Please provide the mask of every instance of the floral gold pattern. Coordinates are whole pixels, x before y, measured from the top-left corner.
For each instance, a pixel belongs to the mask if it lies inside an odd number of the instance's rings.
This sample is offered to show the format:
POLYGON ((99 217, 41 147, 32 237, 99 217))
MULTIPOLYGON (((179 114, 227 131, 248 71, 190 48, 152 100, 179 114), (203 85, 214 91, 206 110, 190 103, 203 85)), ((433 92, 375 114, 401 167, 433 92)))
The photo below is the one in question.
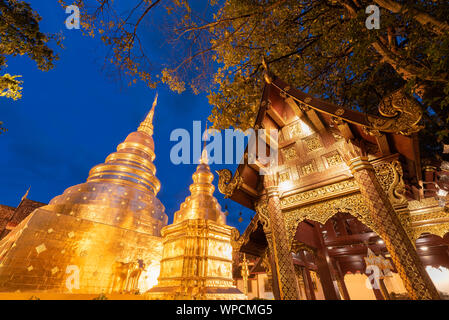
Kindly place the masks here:
POLYGON ((311 152, 323 147, 323 146, 318 135, 314 135, 313 137, 305 139, 304 141, 308 152, 311 152))
POLYGON ((313 173, 317 171, 315 163, 315 161, 313 160, 308 163, 299 167, 300 174, 303 175, 307 175, 313 173))
POLYGON ((285 197, 281 199, 281 204, 283 208, 288 207, 302 205, 312 202, 314 202, 328 198, 338 196, 344 194, 356 192, 358 190, 358 186, 354 179, 350 179, 339 182, 325 186, 306 191, 300 193, 285 197))
POLYGON ((292 147, 289 147, 282 149, 282 154, 285 160, 288 161, 293 160, 297 158, 297 154, 294 146, 290 146, 292 147))
POLYGON ((339 153, 337 152, 336 152, 326 155, 325 156, 326 161, 329 166, 329 167, 338 165, 343 162, 343 161, 339 153))

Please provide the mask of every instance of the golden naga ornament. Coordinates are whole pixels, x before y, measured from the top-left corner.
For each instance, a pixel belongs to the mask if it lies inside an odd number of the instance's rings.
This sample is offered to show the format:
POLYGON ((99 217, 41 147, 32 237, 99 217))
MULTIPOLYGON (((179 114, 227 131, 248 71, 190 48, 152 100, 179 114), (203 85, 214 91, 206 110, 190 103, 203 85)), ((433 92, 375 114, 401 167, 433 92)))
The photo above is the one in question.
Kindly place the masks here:
POLYGON ((230 198, 235 190, 239 188, 242 184, 243 183, 243 179, 237 170, 233 178, 232 173, 229 169, 223 169, 221 170, 216 171, 219 176, 218 187, 219 191, 226 197, 223 198, 230 198))
POLYGON ((418 132, 424 127, 419 124, 423 114, 421 106, 412 98, 405 93, 403 89, 399 89, 388 96, 379 104, 378 109, 379 112, 382 117, 367 115, 367 120, 370 126, 370 127, 365 130, 372 135, 377 135, 380 131, 406 135, 418 132))

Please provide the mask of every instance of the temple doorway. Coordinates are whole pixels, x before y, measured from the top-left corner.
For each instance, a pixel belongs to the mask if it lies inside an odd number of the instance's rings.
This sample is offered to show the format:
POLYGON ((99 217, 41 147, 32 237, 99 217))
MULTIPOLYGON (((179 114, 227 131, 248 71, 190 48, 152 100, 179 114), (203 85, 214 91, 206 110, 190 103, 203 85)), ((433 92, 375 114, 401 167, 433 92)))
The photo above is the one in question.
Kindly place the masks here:
POLYGON ((338 212, 324 224, 308 220, 302 221, 298 226, 292 248, 293 252, 293 257, 302 299, 312 300, 327 299, 356 300, 374 300, 407 299, 407 292, 386 248, 383 240, 373 231, 349 213, 338 212))
MULTIPOLYGON (((299 287, 301 300, 404 300, 410 298, 398 273, 383 240, 375 232, 349 213, 338 212, 323 224, 315 221, 305 220, 298 224, 291 247, 296 277, 299 287), (384 273, 377 286, 373 288, 373 268, 367 268, 366 262, 369 255, 384 273)), ((247 230, 237 255, 234 259, 234 278, 239 289, 247 292, 248 299, 271 299, 276 298, 276 287, 268 252, 268 244, 262 225, 257 220, 253 220, 247 230), (247 261, 249 273, 247 277, 242 277, 242 264, 244 253, 247 261)), ((449 233, 442 237, 431 234, 423 233, 416 242, 416 249, 424 266, 443 299, 449 299, 449 233)))

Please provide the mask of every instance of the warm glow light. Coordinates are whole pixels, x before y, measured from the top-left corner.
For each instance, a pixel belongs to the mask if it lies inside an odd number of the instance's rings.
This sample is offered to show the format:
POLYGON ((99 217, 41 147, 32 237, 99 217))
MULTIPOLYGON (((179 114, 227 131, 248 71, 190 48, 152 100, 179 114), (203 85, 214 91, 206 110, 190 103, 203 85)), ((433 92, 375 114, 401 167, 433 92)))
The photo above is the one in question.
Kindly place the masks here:
POLYGON ((311 135, 313 132, 309 126, 301 120, 300 119, 301 129, 305 136, 311 135))
POLYGON ((439 189, 437 193, 438 196, 441 197, 446 197, 448 193, 448 191, 441 189, 439 189))
POLYGON ((424 247, 419 248, 424 251, 428 251, 428 247, 426 246, 422 246, 424 247))
POLYGON ((140 292, 145 292, 152 288, 153 286, 157 285, 160 272, 160 266, 159 262, 153 262, 152 264, 147 267, 145 271, 143 271, 140 277, 139 283, 138 287, 140 292))
POLYGON ((384 244, 384 241, 382 240, 378 240, 377 243, 380 244, 384 244))
POLYGON ((435 268, 431 266, 426 266, 426 270, 438 290, 446 293, 449 294, 449 271, 447 268, 443 267, 435 268))
POLYGON ((289 180, 285 181, 284 181, 279 184, 279 187, 280 191, 284 191, 288 190, 293 187, 293 182, 289 180))

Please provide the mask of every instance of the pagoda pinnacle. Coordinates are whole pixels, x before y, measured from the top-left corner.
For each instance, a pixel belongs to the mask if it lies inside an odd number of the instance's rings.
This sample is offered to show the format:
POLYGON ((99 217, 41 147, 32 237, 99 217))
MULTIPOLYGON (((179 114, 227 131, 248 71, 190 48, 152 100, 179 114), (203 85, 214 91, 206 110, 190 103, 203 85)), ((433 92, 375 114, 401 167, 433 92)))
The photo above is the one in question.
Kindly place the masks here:
POLYGON ((155 108, 157 104, 158 97, 158 93, 157 92, 151 109, 145 119, 140 125, 138 129, 139 132, 143 132, 149 135, 150 136, 152 136, 153 132, 153 121, 155 108))
POLYGON ((205 132, 206 136, 204 141, 203 150, 201 155, 200 162, 201 164, 205 164, 207 165, 209 160, 208 159, 208 154, 206 146, 206 143, 208 134, 208 130, 207 121, 206 122, 206 127, 205 132))

